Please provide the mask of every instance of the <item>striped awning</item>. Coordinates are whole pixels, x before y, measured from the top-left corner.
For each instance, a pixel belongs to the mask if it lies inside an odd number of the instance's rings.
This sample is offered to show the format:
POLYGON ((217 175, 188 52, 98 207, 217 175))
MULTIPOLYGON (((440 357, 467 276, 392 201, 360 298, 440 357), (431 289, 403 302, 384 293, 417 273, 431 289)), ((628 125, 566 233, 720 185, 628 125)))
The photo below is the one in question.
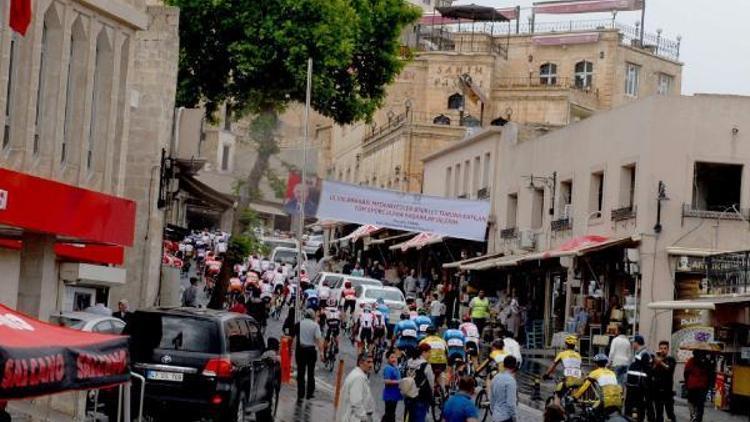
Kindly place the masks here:
POLYGON ((400 249, 403 253, 404 252, 410 249, 420 249, 428 245, 437 243, 442 242, 443 236, 431 233, 421 232, 412 238, 406 241, 389 247, 390 250, 396 250, 400 249))
POLYGON ((370 235, 382 229, 377 226, 367 224, 359 227, 352 232, 345 236, 334 240, 334 242, 349 241, 354 242, 361 238, 370 235))

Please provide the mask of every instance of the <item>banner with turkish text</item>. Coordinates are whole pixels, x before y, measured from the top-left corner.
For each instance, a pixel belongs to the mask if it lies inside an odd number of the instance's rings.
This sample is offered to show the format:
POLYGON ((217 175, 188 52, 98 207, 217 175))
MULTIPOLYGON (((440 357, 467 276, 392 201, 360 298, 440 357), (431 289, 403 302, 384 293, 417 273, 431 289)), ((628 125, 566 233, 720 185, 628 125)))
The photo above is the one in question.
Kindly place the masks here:
POLYGON ((473 200, 438 197, 373 188, 332 181, 323 181, 317 213, 319 219, 333 220, 361 224, 369 224, 381 227, 418 232, 426 232, 449 237, 480 241, 484 241, 490 206, 490 202, 473 200))

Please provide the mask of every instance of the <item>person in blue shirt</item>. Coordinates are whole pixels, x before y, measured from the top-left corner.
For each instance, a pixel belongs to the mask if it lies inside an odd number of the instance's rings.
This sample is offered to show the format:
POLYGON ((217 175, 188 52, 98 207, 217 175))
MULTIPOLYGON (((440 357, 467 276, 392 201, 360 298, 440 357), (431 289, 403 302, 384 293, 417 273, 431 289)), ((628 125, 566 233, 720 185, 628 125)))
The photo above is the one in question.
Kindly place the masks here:
POLYGON ((448 399, 443 408, 443 418, 445 422, 478 422, 479 418, 478 410, 474 404, 472 397, 476 386, 475 381, 472 377, 465 376, 460 378, 458 383, 459 391, 448 399))
POLYGON ((399 389, 400 371, 397 365, 397 356, 395 350, 389 350, 386 355, 387 364, 383 369, 384 388, 383 393, 383 399, 385 403, 385 412, 381 421, 382 422, 395 422, 396 418, 396 409, 399 401, 403 399, 399 389))
POLYGON ((456 326, 456 322, 452 321, 449 325, 450 328, 444 332, 443 338, 447 344, 448 350, 448 363, 452 366, 458 358, 464 363, 466 358, 465 353, 465 337, 462 331, 458 330, 456 326))
POLYGON ((385 322, 387 330, 387 334, 388 336, 392 335, 393 331, 393 324, 390 324, 389 319, 390 321, 390 308, 384 303, 384 299, 382 297, 377 299, 377 303, 376 308, 383 316, 383 321, 385 322))
POLYGON ((319 303, 318 292, 314 289, 310 288, 306 290, 305 289, 304 294, 306 306, 309 309, 317 310, 319 303))
POLYGON ((420 341, 427 336, 427 331, 428 327, 432 327, 432 320, 426 315, 424 310, 420 310, 418 316, 413 320, 418 328, 418 340, 420 341))
POLYGON ((418 341, 417 337, 418 333, 417 326, 414 321, 410 320, 408 313, 402 313, 400 317, 401 318, 394 328, 394 339, 395 347, 400 351, 405 352, 406 356, 410 356, 410 352, 414 350, 417 347, 418 341))

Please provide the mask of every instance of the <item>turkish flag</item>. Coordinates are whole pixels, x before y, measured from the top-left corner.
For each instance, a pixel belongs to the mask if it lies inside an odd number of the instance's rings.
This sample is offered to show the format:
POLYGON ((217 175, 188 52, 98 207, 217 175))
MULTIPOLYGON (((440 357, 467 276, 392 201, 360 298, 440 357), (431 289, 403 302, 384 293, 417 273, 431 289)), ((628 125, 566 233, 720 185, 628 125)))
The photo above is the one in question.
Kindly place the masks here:
POLYGON ((31 21, 32 11, 32 7, 31 0, 11 0, 10 11, 10 27, 23 36, 24 36, 31 21))

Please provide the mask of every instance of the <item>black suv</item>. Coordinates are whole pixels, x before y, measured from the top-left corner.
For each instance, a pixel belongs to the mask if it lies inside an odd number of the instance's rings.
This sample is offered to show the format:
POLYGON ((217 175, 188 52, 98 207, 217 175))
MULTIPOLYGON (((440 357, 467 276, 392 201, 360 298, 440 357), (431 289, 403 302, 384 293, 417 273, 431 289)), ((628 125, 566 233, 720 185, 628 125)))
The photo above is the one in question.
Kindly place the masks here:
POLYGON ((222 311, 191 308, 154 308, 134 313, 125 330, 130 336, 131 365, 133 370, 146 378, 144 412, 155 420, 187 420, 206 419, 235 422, 246 420, 247 414, 255 414, 258 421, 272 421, 276 388, 279 384, 276 378, 278 362, 271 354, 264 355, 265 345, 258 323, 250 316, 222 311))

